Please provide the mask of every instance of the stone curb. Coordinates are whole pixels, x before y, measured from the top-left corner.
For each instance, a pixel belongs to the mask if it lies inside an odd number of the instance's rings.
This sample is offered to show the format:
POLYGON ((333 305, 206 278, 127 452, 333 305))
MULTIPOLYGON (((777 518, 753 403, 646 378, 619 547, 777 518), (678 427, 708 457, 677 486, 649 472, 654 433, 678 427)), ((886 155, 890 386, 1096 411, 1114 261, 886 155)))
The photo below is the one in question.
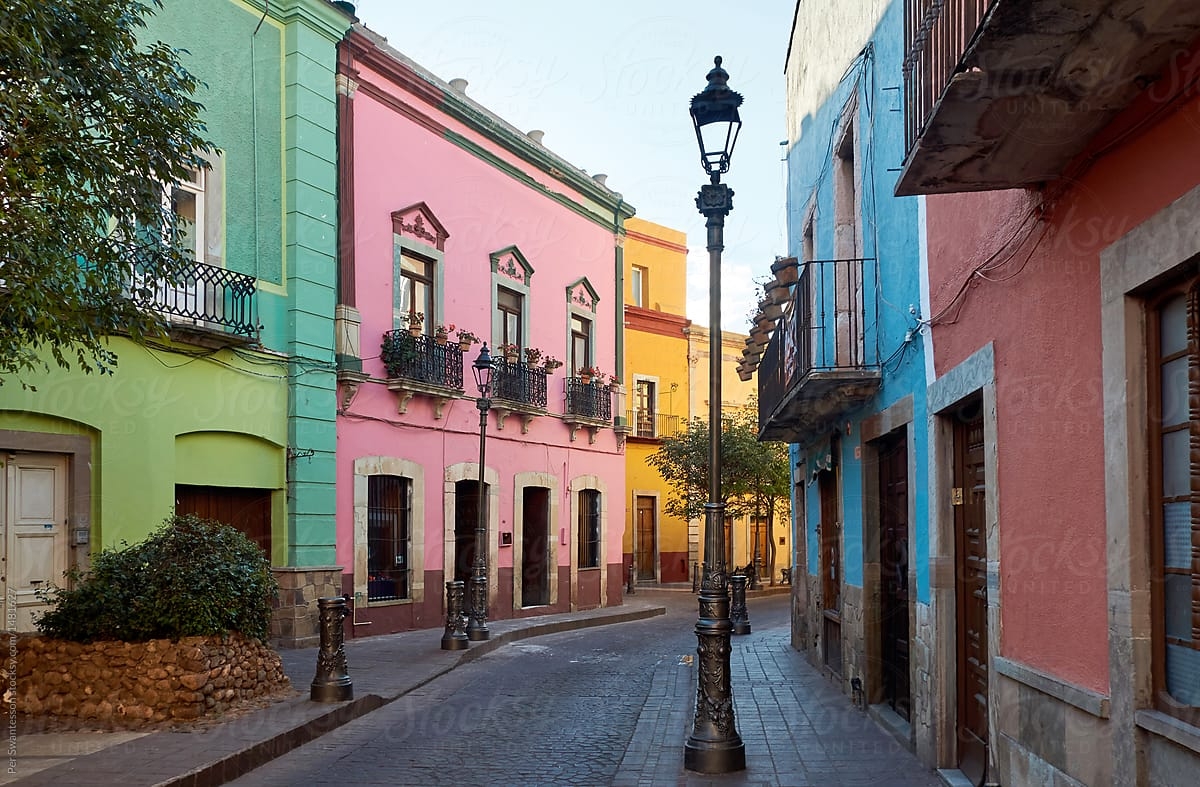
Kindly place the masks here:
MULTIPOLYGON (((444 675, 460 665, 468 663, 505 645, 523 639, 574 630, 646 619, 666 614, 666 607, 657 606, 589 617, 544 622, 493 634, 489 640, 472 644, 470 648, 459 652, 459 658, 446 667, 435 670, 416 683, 391 696, 386 697, 370 694, 345 702, 318 716, 263 740, 250 743, 243 749, 177 776, 157 783, 154 787, 217 787, 241 776, 352 721, 384 706, 444 675)), ((308 698, 295 701, 297 705, 308 705, 308 698)))

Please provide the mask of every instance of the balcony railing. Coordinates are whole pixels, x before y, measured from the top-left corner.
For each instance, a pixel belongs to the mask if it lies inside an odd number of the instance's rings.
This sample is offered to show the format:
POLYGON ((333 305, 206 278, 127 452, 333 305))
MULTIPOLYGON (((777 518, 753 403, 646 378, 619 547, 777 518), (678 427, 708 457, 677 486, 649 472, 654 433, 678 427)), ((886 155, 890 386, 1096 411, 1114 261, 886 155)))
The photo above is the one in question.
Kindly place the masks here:
POLYGON ((457 343, 440 344, 433 338, 423 334, 414 336, 406 329, 397 329, 384 333, 381 357, 390 379, 406 380, 447 389, 463 390, 463 354, 457 343))
POLYGON ((662 438, 676 436, 682 429, 682 420, 679 416, 634 409, 627 412, 628 423, 632 430, 630 437, 645 438, 662 438))
POLYGON ((529 365, 523 362, 510 362, 501 357, 494 359, 493 385, 495 398, 542 409, 547 407, 547 375, 544 367, 529 365))
POLYGON ((843 414, 860 405, 877 390, 880 380, 878 342, 876 268, 874 259, 815 260, 804 264, 793 291, 791 308, 781 321, 759 365, 760 438, 802 442, 826 427, 843 414))
POLYGON ((906 150, 910 150, 925 127, 939 98, 952 77, 959 69, 962 58, 993 0, 905 0, 905 39, 907 50, 903 65, 905 100, 905 132, 906 150))
POLYGON ((578 377, 568 377, 566 381, 567 387, 567 414, 595 421, 610 422, 612 418, 611 397, 611 391, 609 387, 593 381, 585 383, 578 377))
POLYGON ((254 337, 259 329, 256 300, 257 285, 255 277, 195 261, 187 267, 174 284, 161 280, 150 280, 135 267, 129 287, 131 295, 140 305, 167 316, 170 322, 220 330, 248 337, 254 337))

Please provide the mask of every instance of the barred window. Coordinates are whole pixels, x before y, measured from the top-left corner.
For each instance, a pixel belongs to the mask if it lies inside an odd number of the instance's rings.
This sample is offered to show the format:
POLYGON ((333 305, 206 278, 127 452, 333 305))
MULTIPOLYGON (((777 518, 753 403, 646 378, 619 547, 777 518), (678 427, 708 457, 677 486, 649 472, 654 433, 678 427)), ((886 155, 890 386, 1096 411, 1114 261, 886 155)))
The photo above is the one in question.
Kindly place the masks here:
POLYGON ((593 489, 580 490, 578 500, 579 522, 579 543, 578 568, 600 568, 600 548, 601 530, 600 525, 601 507, 601 493, 593 489))
POLYGON ((407 599, 411 597, 409 577, 412 513, 412 481, 408 478, 383 475, 368 476, 367 524, 368 572, 367 593, 368 601, 383 601, 407 599))

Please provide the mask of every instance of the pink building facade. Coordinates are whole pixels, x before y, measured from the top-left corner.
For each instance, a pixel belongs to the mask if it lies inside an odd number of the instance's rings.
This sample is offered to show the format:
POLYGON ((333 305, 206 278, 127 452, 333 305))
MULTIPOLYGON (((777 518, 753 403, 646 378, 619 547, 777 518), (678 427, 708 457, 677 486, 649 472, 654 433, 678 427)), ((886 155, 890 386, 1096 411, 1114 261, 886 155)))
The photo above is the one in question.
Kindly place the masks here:
POLYGON ((485 342, 496 356, 509 344, 521 354, 496 364, 484 466, 490 620, 621 604, 624 482, 623 432, 613 424, 621 389, 581 379, 580 368, 619 369, 623 222, 634 212, 616 193, 540 145, 540 135, 521 133, 465 95, 465 84, 446 84, 399 54, 373 33, 356 27, 342 43, 339 57, 340 269, 337 332, 340 395, 337 428, 337 552, 345 592, 355 598, 352 637, 444 625, 446 582, 471 576, 479 503, 480 416, 471 365, 482 345, 459 340, 465 330, 485 342), (547 370, 546 356, 564 364, 547 370))
POLYGON ((972 783, 1130 785, 1195 783, 1200 763, 1200 337, 1200 160, 1194 154, 1200 114, 1195 75, 1200 67, 1200 13, 1191 3, 1122 10, 1114 23, 1098 3, 1064 21, 1061 3, 999 3, 985 20, 970 13, 975 3, 950 2, 942 27, 977 18, 978 28, 959 38, 938 31, 912 39, 910 57, 919 63, 910 76, 908 154, 897 193, 924 194, 928 332, 933 351, 928 400, 932 471, 930 490, 931 658, 937 687, 917 716, 927 760, 941 768, 962 770, 972 783), (965 52, 938 52, 933 42, 971 40, 965 52), (1100 69, 1081 80, 1081 62, 1100 69))

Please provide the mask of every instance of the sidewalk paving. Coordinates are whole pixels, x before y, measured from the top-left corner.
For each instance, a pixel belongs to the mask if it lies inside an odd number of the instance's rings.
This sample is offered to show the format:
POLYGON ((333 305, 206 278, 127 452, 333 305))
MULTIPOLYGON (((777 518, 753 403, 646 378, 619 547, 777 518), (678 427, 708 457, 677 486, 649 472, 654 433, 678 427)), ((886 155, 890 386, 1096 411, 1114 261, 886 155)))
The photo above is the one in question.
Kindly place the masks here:
POLYGON ((492 638, 459 651, 440 650, 441 628, 347 640, 346 655, 354 692, 353 700, 332 704, 315 703, 307 699, 316 668, 316 648, 281 651, 283 666, 298 695, 247 715, 206 728, 139 733, 119 732, 34 733, 16 738, 16 756, 0 783, 34 787, 41 784, 59 787, 205 787, 221 785, 394 700, 459 666, 507 644, 524 638, 657 616, 667 611, 660 598, 626 597, 624 606, 509 620, 488 621, 492 638))

